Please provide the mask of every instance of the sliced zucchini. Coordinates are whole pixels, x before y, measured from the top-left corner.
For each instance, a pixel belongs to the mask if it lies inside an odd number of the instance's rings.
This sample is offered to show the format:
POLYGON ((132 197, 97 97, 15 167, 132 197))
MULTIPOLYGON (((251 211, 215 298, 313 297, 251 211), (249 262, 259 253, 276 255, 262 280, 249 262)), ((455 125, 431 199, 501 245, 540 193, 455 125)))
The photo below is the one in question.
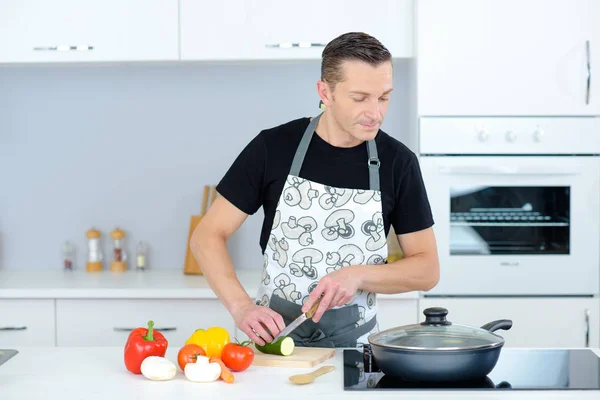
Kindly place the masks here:
POLYGON ((294 340, 290 337, 286 336, 277 340, 276 342, 270 343, 266 343, 262 346, 255 344, 256 349, 263 353, 276 355, 287 356, 291 355, 294 352, 295 346, 294 340))

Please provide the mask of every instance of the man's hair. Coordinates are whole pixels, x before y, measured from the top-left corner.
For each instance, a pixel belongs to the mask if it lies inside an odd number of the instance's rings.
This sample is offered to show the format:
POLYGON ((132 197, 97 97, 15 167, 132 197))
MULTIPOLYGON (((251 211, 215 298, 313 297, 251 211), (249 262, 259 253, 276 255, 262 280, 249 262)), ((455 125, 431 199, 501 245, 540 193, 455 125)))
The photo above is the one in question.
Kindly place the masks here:
POLYGON ((391 55, 387 48, 377 39, 365 33, 359 32, 349 32, 339 36, 327 44, 322 53, 321 74, 321 80, 328 82, 333 89, 338 82, 343 80, 342 62, 348 60, 357 60, 365 62, 375 67, 386 61, 391 61, 391 55))

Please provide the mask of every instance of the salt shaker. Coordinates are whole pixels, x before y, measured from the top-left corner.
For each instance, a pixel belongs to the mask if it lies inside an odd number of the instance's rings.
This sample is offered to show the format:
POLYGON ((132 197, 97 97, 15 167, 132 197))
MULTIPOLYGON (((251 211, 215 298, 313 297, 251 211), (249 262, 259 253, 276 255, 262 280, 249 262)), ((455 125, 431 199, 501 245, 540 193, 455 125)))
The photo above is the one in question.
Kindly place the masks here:
POLYGON ((75 254, 73 245, 68 241, 66 241, 63 246, 63 262, 64 270, 73 270, 74 266, 75 254))
POLYGON ((87 272, 97 272, 102 271, 103 267, 102 266, 103 255, 99 243, 101 233, 97 230, 93 228, 87 231, 86 236, 88 239, 88 260, 86 266, 87 272))
POLYGON ((136 269, 141 271, 146 269, 147 267, 147 253, 148 247, 146 243, 142 241, 140 241, 137 246, 136 249, 136 269))
POLYGON ((113 241, 113 258, 110 265, 111 272, 124 272, 127 268, 126 255, 124 243, 125 233, 121 229, 117 228, 110 233, 110 236, 113 241))

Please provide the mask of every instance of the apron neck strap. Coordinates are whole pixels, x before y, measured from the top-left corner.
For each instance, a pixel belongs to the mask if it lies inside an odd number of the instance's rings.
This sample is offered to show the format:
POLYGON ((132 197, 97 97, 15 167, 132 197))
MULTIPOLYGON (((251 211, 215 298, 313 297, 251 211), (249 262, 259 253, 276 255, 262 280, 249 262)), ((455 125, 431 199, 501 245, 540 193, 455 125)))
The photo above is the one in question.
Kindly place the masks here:
MULTIPOLYGON (((299 176, 300 171, 311 140, 319 120, 323 113, 322 113, 312 119, 305 131, 296 151, 290 170, 290 174, 294 176, 299 176)), ((367 163, 369 171, 369 184, 370 190, 376 191, 380 190, 379 172, 380 162, 378 156, 376 144, 374 140, 367 141, 368 158, 367 163)))

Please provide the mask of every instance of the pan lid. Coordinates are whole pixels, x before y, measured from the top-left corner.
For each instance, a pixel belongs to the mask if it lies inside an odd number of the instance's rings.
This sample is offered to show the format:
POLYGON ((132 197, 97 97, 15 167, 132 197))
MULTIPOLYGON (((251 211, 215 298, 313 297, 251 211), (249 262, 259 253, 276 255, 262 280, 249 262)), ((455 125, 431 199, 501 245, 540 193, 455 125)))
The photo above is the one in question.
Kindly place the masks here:
POLYGON ((445 350, 443 351, 477 349, 498 347, 504 345, 504 339, 492 331, 499 329, 510 329, 513 321, 507 320, 499 320, 488 323, 480 328, 464 325, 454 324, 446 319, 447 309, 440 307, 432 307, 424 310, 426 320, 418 324, 408 325, 389 329, 370 336, 368 340, 371 345, 378 345, 383 347, 399 349, 428 351, 433 350, 445 350))

